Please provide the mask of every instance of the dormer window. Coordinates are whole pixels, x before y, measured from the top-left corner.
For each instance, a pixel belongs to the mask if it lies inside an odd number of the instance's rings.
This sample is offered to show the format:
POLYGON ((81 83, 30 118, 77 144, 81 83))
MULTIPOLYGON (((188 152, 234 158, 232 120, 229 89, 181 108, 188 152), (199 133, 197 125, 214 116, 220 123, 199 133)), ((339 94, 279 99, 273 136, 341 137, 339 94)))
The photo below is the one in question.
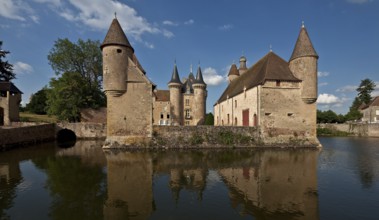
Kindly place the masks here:
POLYGON ((279 87, 280 87, 281 82, 279 81, 281 80, 276 80, 276 86, 279 87))

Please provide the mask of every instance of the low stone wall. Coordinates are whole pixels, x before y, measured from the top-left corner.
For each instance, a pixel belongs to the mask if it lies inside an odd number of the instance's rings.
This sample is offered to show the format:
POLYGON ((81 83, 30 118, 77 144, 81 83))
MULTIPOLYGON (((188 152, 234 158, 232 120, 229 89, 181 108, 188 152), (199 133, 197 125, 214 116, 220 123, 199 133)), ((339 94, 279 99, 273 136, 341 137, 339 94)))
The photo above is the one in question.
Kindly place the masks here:
POLYGON ((64 129, 68 129, 73 131, 78 139, 105 139, 106 137, 106 125, 103 123, 58 123, 56 128, 56 132, 59 132, 59 130, 64 129))
POLYGON ((37 143, 41 142, 50 141, 55 139, 55 124, 41 124, 39 125, 21 126, 21 125, 10 127, 0 127, 0 150, 6 150, 13 147, 17 146, 28 145, 37 143))
POLYGON ((178 148, 201 147, 201 148, 240 147, 255 146, 260 143, 257 129, 253 127, 237 127, 205 126, 153 126, 153 136, 151 144, 154 147, 178 148))
POLYGON ((318 124, 318 128, 326 128, 330 129, 349 133, 354 136, 373 137, 379 137, 379 124, 360 124, 346 123, 344 124, 318 124))

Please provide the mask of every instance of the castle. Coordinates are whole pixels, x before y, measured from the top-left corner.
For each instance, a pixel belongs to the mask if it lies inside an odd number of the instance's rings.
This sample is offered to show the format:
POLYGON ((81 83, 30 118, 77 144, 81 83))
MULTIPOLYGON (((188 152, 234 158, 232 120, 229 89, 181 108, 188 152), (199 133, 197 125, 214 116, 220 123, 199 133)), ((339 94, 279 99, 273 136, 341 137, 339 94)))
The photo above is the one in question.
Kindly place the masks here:
POLYGON ((228 74, 229 84, 216 103, 214 104, 215 126, 255 126, 259 129, 260 135, 265 141, 265 143, 287 143, 293 140, 305 140, 311 143, 318 143, 316 135, 316 114, 317 108, 316 104, 317 96, 317 68, 318 56, 312 44, 304 24, 303 24, 289 62, 286 61, 270 50, 270 51, 250 68, 246 69, 246 57, 241 57, 239 70, 235 64, 232 65, 228 74))
POLYGON ((0 82, 0 126, 4 126, 3 125, 7 126, 11 124, 11 122, 19 121, 19 105, 20 107, 22 93, 13 83, 9 82, 0 82))
POLYGON ((205 106, 207 94, 206 85, 203 78, 200 66, 195 79, 191 71, 188 78, 182 82, 179 78, 177 67, 175 63, 172 77, 168 84, 169 90, 156 90, 156 85, 148 79, 145 71, 138 60, 130 43, 122 29, 116 17, 112 22, 105 38, 101 46, 103 58, 103 80, 104 90, 107 97, 107 138, 105 146, 128 145, 144 143, 148 143, 152 136, 153 132, 153 124, 158 125, 197 125, 203 123, 205 116, 205 106))

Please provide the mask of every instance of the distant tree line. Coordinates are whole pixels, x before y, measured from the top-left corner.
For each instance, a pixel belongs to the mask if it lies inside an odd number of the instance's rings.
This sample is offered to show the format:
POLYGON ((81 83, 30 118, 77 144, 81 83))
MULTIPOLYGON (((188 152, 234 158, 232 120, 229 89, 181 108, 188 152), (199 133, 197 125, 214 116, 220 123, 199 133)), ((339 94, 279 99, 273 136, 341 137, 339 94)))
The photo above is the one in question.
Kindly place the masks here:
POLYGON ((330 110, 325 111, 317 110, 317 123, 344 123, 348 121, 356 121, 361 119, 362 118, 362 114, 359 110, 359 108, 369 104, 372 100, 372 98, 371 94, 374 90, 376 86, 374 82, 372 80, 368 79, 363 79, 365 80, 361 80, 361 82, 359 86, 356 90, 358 93, 349 109, 349 112, 345 115, 339 114, 338 116, 334 111, 330 110))

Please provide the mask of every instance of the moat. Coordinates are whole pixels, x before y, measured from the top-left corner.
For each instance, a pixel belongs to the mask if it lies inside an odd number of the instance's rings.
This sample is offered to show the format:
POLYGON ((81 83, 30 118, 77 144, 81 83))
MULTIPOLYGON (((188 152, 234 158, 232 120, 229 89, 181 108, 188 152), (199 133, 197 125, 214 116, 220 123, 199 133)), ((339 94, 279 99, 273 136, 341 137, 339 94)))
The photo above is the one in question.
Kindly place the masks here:
POLYGON ((320 138, 323 149, 253 149, 207 150, 103 151, 101 142, 81 141, 71 148, 62 149, 51 143, 4 152, 0 152, 0 219, 234 219, 376 219, 379 214, 379 138, 320 138))

